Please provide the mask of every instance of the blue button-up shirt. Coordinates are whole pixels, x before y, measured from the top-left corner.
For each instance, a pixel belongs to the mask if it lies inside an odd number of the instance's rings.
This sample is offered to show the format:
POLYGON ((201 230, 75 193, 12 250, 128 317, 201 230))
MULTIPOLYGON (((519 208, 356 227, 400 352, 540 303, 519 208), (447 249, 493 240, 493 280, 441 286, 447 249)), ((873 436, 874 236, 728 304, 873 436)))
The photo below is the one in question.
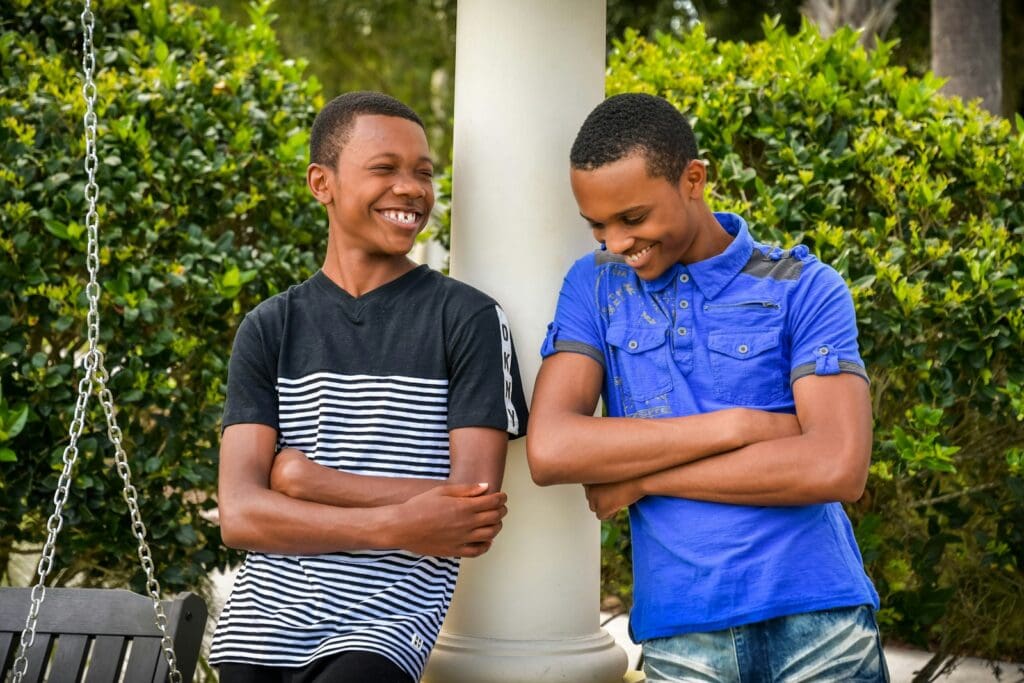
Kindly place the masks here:
MULTIPOLYGON (((735 238, 721 254, 693 264, 673 266, 655 280, 643 281, 621 258, 600 250, 576 261, 564 280, 554 321, 549 328, 541 355, 570 351, 591 356, 605 368, 603 396, 609 416, 648 418, 685 416, 738 406, 793 413, 792 383, 808 374, 827 375, 849 372, 867 378, 857 347, 857 331, 852 299, 843 278, 800 246, 787 251, 754 242, 742 217, 720 212, 715 218, 735 238)), ((849 522, 839 503, 798 507, 750 507, 652 495, 630 507, 635 585, 631 626, 637 640, 689 632, 714 630, 788 614, 859 604, 878 604, 878 597, 865 574, 849 522)))

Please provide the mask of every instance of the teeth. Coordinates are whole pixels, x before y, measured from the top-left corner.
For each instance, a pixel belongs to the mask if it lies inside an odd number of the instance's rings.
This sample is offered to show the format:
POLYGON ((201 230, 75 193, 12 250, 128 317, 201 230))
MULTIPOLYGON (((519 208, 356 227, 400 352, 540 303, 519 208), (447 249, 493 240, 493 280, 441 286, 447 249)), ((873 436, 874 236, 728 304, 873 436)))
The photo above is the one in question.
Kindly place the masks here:
POLYGON ((632 254, 626 255, 626 259, 628 263, 634 264, 638 262, 647 252, 649 252, 653 245, 649 245, 640 251, 632 254))
POLYGON ((409 224, 410 225, 415 223, 417 219, 417 214, 413 212, 409 212, 393 210, 387 210, 381 213, 390 220, 401 223, 409 224))

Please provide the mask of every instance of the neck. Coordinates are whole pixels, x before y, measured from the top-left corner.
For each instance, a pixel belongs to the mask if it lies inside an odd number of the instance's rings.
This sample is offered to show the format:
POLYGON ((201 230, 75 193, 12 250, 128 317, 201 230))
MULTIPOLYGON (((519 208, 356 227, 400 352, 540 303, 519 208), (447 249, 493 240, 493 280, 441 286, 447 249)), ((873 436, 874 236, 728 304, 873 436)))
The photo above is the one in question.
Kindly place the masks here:
POLYGON ((360 250, 342 247, 332 236, 328 238, 327 252, 322 268, 324 274, 353 297, 359 297, 402 276, 418 266, 405 255, 395 256, 374 256, 360 250))
POLYGON ((699 262, 718 255, 725 251, 735 238, 730 234, 719 224, 712 211, 705 205, 701 205, 697 212, 697 226, 696 235, 693 242, 680 262, 686 265, 699 262))

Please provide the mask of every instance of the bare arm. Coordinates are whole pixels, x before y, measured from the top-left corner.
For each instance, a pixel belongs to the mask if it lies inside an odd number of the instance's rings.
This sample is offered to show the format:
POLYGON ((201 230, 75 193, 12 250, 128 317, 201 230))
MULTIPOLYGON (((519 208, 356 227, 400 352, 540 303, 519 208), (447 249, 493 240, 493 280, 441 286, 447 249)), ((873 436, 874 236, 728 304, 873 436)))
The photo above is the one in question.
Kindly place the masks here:
POLYGON ((270 482, 273 489, 294 498, 332 505, 350 507, 375 507, 402 503, 413 497, 445 483, 458 484, 488 483, 488 492, 500 491, 508 439, 507 433, 500 430, 480 427, 453 429, 448 436, 451 465, 449 476, 444 480, 419 478, 370 476, 345 472, 313 462, 303 453, 295 449, 283 449, 274 460, 270 482))
POLYGON ((485 493, 485 487, 475 484, 461 484, 435 487, 400 504, 366 508, 333 506, 292 498, 270 488, 270 476, 274 458, 276 431, 267 425, 238 424, 225 429, 221 443, 218 491, 222 537, 227 545, 256 551, 292 554, 313 554, 355 549, 403 548, 419 553, 446 556, 474 556, 485 552, 500 527, 505 511, 503 493, 485 493))
POLYGON ((871 406, 868 384, 861 378, 850 373, 832 376, 807 376, 794 383, 794 396, 802 433, 797 436, 759 442, 727 453, 620 483, 588 487, 588 498, 599 518, 606 518, 645 495, 661 495, 735 504, 771 506, 803 505, 835 501, 853 501, 861 496, 867 479, 872 440, 871 406))
POLYGON ((529 464, 534 481, 541 485, 564 483, 601 483, 628 480, 761 441, 800 433, 794 416, 740 408, 678 418, 654 419, 593 417, 603 382, 603 367, 593 359, 581 354, 563 352, 545 358, 538 376, 533 397, 527 445, 529 464))

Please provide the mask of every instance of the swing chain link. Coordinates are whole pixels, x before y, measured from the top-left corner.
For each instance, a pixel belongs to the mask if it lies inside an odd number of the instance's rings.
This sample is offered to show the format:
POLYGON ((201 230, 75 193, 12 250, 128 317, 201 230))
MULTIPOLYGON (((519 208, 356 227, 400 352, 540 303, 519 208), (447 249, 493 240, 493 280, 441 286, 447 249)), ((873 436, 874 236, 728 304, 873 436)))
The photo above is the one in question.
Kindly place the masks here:
POLYGON ((79 455, 78 442, 84 427, 89 399, 95 386, 106 420, 108 437, 114 446, 117 471, 124 484, 123 494, 130 511, 133 532, 138 542, 138 555, 146 575, 146 589, 153 603, 164 656, 168 664, 168 680, 172 683, 181 683, 182 677, 178 669, 173 641, 168 632, 168 622, 160 596, 161 592, 146 537, 147 531, 141 517, 137 490, 132 484, 129 462, 122 444, 122 432, 116 421, 116 409, 107 382, 109 378, 99 346, 99 267, 98 232, 99 220, 97 208, 99 189, 95 176, 98 167, 97 146, 97 116, 95 112, 97 89, 94 79, 95 67, 95 51, 93 41, 95 19, 90 0, 85 0, 85 8, 81 16, 83 31, 83 68, 85 79, 82 91, 86 104, 84 119, 86 149, 84 166, 88 177, 84 192, 88 205, 85 221, 88 237, 86 262, 89 278, 85 291, 88 301, 87 328, 88 350, 83 359, 84 375, 78 385, 78 394, 68 434, 69 440, 62 456, 63 466, 54 497, 55 508, 46 525, 48 533, 37 569, 38 581, 31 591, 31 603, 13 669, 13 683, 21 683, 28 666, 26 652, 34 644, 39 610, 45 595, 45 581, 52 568, 57 536, 64 524, 62 511, 69 495, 73 469, 79 455))

